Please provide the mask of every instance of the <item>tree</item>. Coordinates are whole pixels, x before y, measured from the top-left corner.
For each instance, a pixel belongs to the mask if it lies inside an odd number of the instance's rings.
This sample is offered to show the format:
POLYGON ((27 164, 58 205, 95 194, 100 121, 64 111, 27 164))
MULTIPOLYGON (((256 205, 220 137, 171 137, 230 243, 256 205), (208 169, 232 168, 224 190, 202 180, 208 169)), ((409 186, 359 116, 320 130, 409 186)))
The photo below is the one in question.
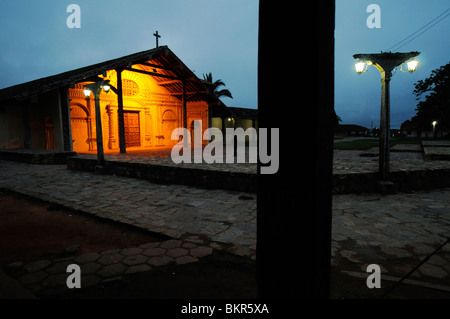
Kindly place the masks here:
POLYGON ((218 98, 225 96, 231 98, 233 98, 231 92, 227 89, 218 90, 219 87, 224 86, 225 86, 225 83, 220 79, 213 82, 212 73, 207 73, 209 74, 203 74, 203 76, 204 80, 213 84, 214 88, 214 95, 218 98))
POLYGON ((450 129, 450 61, 449 63, 435 70, 433 70, 430 76, 424 80, 418 81, 415 85, 415 90, 412 92, 417 96, 416 100, 421 100, 416 107, 417 115, 413 118, 418 127, 424 130, 430 130, 433 121, 438 121, 438 129, 450 129))

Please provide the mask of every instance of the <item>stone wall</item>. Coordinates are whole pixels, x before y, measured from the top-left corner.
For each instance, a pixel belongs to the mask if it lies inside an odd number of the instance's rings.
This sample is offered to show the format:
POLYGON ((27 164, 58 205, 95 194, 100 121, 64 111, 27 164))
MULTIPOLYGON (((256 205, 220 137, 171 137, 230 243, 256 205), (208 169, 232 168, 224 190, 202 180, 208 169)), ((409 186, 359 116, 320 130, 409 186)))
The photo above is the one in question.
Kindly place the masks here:
POLYGON ((187 168, 159 165, 155 165, 136 163, 132 163, 121 161, 107 161, 103 167, 99 167, 97 161, 93 159, 85 159, 74 157, 70 157, 67 162, 68 169, 75 170, 95 172, 102 174, 108 174, 148 180, 152 182, 164 184, 178 184, 211 189, 221 189, 255 193, 257 189, 257 174, 252 174, 224 171, 187 168))
POLYGON ((19 150, 0 150, 0 159, 19 162, 31 164, 46 164, 50 165, 59 164, 66 164, 66 160, 68 156, 74 156, 77 154, 74 152, 58 152, 42 150, 29 150, 21 149, 19 150))

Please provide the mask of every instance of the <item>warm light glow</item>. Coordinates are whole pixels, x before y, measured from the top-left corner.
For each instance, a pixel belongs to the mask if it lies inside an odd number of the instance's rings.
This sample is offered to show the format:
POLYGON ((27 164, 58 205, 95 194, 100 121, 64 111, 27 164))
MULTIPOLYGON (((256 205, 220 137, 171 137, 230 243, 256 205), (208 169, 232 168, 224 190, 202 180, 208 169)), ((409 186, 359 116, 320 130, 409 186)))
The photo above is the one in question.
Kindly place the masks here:
POLYGON ((413 72, 415 71, 418 64, 418 61, 413 59, 411 59, 408 63, 407 61, 408 70, 409 72, 413 72))
POLYGON ((433 121, 432 123, 433 127, 436 126, 437 122, 438 121, 433 121))
POLYGON ((85 89, 84 92, 85 96, 89 97, 91 92, 89 89, 85 89))
POLYGON ((108 85, 103 85, 103 88, 106 93, 110 90, 110 86, 108 85))
POLYGON ((365 62, 364 62, 360 60, 355 64, 356 73, 360 74, 364 72, 365 62))

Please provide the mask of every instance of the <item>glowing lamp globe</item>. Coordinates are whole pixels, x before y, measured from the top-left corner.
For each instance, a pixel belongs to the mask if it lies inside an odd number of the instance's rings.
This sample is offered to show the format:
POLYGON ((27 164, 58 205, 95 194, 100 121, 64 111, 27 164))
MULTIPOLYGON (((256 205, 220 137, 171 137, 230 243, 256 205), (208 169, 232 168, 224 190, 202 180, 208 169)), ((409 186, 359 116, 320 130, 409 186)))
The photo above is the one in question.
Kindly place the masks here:
POLYGON ((364 72, 365 62, 364 62, 360 60, 361 61, 359 61, 355 64, 355 68, 357 73, 360 74, 364 72))
POLYGON ((418 61, 414 59, 412 59, 408 62, 407 63, 408 70, 409 72, 413 72, 415 71, 418 64, 418 61))

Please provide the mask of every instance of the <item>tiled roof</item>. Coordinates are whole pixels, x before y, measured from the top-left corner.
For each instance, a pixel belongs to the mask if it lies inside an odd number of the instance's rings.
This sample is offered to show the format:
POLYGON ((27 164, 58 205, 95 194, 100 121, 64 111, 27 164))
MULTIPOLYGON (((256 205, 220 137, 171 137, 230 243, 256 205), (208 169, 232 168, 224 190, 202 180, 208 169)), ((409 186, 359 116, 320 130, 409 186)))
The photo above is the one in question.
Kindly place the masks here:
MULTIPOLYGON (((186 79, 186 92, 203 92, 207 90, 205 85, 195 75, 192 71, 188 69, 176 55, 166 46, 160 47, 132 54, 119 58, 91 65, 51 76, 16 85, 0 90, 0 101, 13 99, 22 100, 65 86, 72 86, 76 83, 85 81, 90 78, 102 74, 108 70, 119 68, 127 68, 134 64, 147 63, 154 66, 143 66, 144 71, 146 69, 150 72, 156 72, 162 76, 186 79), (162 68, 155 67, 155 65, 162 68)), ((181 81, 167 81, 167 78, 159 77, 154 78, 163 84, 160 84, 170 92, 178 95, 177 97, 181 99, 182 85, 181 81)))

